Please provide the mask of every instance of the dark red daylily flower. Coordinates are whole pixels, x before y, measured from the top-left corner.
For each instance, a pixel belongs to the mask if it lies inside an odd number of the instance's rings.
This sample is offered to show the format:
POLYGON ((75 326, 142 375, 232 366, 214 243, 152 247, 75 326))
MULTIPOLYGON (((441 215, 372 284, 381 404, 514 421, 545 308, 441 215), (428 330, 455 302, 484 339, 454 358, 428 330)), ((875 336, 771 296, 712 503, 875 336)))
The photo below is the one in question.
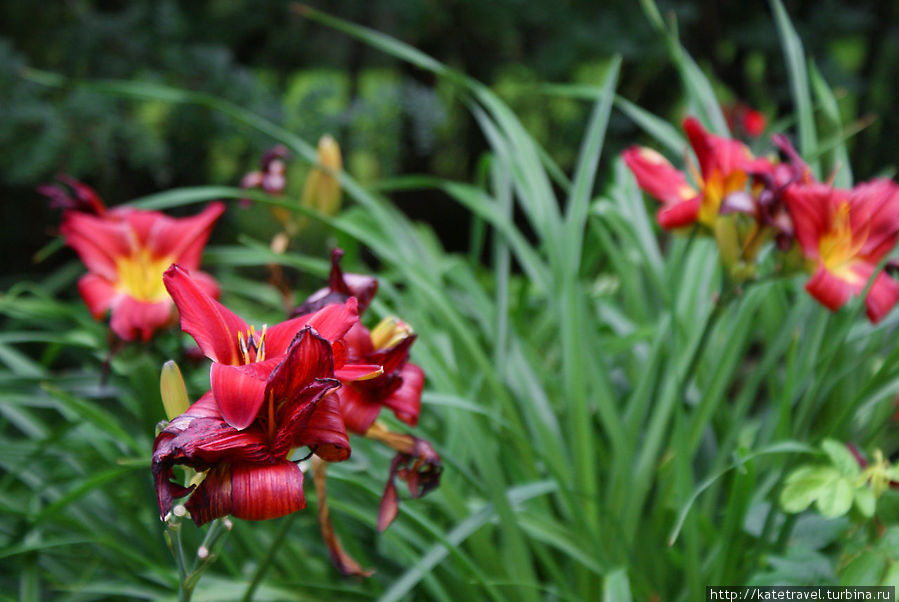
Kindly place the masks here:
POLYGON ((389 317, 382 320, 371 332, 360 323, 353 326, 345 337, 349 361, 356 363, 381 365, 384 373, 373 378, 346 383, 339 392, 341 407, 347 429, 358 434, 365 434, 378 417, 382 407, 390 408, 398 419, 413 427, 417 424, 421 405, 421 396, 424 384, 424 374, 420 367, 408 362, 410 348, 416 337, 409 326, 397 318, 389 317))
POLYGON ((239 431, 251 425, 266 402, 270 404, 268 384, 271 373, 279 365, 296 334, 308 326, 331 344, 335 359, 334 374, 349 383, 356 379, 381 373, 380 365, 354 365, 347 362, 346 346, 341 339, 358 320, 356 299, 351 297, 345 303, 329 305, 314 313, 297 317, 270 327, 265 326, 258 332, 238 316, 206 294, 182 267, 173 264, 165 273, 162 280, 180 312, 182 329, 193 337, 205 355, 213 361, 210 373, 211 389, 224 421, 239 431))
MULTIPOLYGON (((899 239, 899 187, 890 180, 880 179, 858 185, 851 190, 834 189, 823 184, 797 185, 789 187, 785 193, 785 199, 793 221, 797 240, 804 256, 808 259, 813 276, 806 286, 807 291, 832 311, 842 306, 853 296, 862 292, 880 260, 893 249, 899 239)), ((868 318, 874 323, 880 321, 899 300, 899 284, 882 270, 876 277, 865 300, 868 318)))
POLYGON ((204 395, 183 414, 171 421, 155 439, 152 465, 161 517, 165 518, 172 508, 173 500, 193 492, 186 505, 195 523, 199 525, 219 517, 230 515, 249 520, 263 520, 283 516, 305 507, 302 470, 287 458, 294 448, 307 446, 317 455, 329 461, 341 461, 349 457, 350 448, 339 410, 339 402, 332 392, 340 386, 334 375, 332 344, 308 325, 299 330, 263 381, 263 397, 267 402, 265 411, 261 412, 244 428, 239 430, 225 420, 212 390, 204 395), (174 464, 184 465, 206 473, 199 485, 186 487, 172 482, 174 464))
POLYGON ((745 188, 751 172, 765 169, 768 164, 767 160, 755 158, 744 144, 736 140, 714 135, 706 131, 697 119, 688 116, 683 123, 683 127, 699 163, 699 171, 691 167, 692 175, 698 189, 688 184, 686 176, 657 152, 644 147, 631 147, 623 153, 624 160, 635 176, 639 187, 663 204, 657 215, 660 225, 667 229, 680 228, 697 222, 714 229, 723 198, 745 188))
MULTIPOLYGON (((43 192, 54 198, 54 203, 68 208, 63 214, 60 231, 66 243, 76 251, 89 270, 78 282, 79 292, 94 317, 99 320, 109 311, 111 315, 110 327, 117 336, 124 340, 149 340, 156 330, 174 321, 173 303, 163 286, 162 273, 175 261, 194 271, 199 267, 202 252, 215 222, 224 211, 223 203, 211 203, 201 214, 186 218, 173 218, 156 211, 148 211, 122 206, 107 210, 92 189, 73 180, 66 179, 76 193, 71 202, 66 201, 64 191, 45 187, 43 192)), ((208 296, 218 297, 218 286, 212 277, 202 272, 195 271, 196 282, 208 296)))
POLYGON ((344 254, 343 249, 335 248, 331 254, 331 268, 328 286, 318 290, 307 298, 292 314, 296 316, 310 313, 330 304, 343 302, 351 296, 357 298, 359 313, 363 314, 370 304, 378 289, 378 282, 376 278, 366 275, 350 273, 344 273, 340 266, 340 262, 344 254))

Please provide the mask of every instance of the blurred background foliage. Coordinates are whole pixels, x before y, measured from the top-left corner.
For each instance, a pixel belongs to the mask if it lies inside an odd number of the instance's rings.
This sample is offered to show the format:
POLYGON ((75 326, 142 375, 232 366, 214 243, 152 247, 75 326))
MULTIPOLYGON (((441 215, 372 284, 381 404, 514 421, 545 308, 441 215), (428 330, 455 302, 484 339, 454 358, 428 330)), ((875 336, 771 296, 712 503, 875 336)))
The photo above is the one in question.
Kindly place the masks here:
MULTIPOLYGON (((72 77, 138 79, 209 92, 281 123, 309 141, 329 132, 340 142, 348 171, 363 182, 401 174, 426 172, 453 179, 472 178, 486 144, 472 118, 442 82, 369 47, 294 15, 289 2, 256 0, 154 1, 74 0, 44 3, 4 0, 0 31, 0 176, 4 224, 28 223, 28 228, 6 228, 2 250, 16 270, 33 270, 30 259, 48 240, 59 220, 33 188, 62 171, 94 185, 110 205, 165 188, 209 183, 236 184, 244 173, 254 168, 271 141, 203 108, 152 101, 136 102, 75 89, 47 89, 17 76, 24 66, 55 71, 72 77)), ((629 0, 502 1, 357 0, 337 3, 314 1, 309 4, 391 35, 492 86, 563 169, 571 170, 589 106, 581 101, 540 93, 540 82, 572 82, 596 85, 612 53, 624 55, 619 94, 660 116, 675 121, 682 117, 680 85, 665 49, 638 6, 629 0)), ((786 3, 807 51, 837 94, 845 123, 863 116, 867 125, 848 145, 857 179, 872 177, 892 159, 899 126, 895 80, 899 61, 899 2, 822 0, 786 3)), ((773 123, 790 112, 789 91, 779 41, 766 3, 726 3, 695 1, 659 2, 663 14, 675 17, 685 47, 718 82, 721 102, 741 100, 763 111, 773 123)), ((438 191, 393 193, 394 199, 411 217, 430 221, 449 250, 466 248, 468 216, 438 191)), ((622 115, 612 115, 609 141, 641 140, 641 133, 622 115)), ((288 175, 300 182, 303 168, 294 162, 288 175)), ((22 275, 9 272, 7 285, 22 275)))

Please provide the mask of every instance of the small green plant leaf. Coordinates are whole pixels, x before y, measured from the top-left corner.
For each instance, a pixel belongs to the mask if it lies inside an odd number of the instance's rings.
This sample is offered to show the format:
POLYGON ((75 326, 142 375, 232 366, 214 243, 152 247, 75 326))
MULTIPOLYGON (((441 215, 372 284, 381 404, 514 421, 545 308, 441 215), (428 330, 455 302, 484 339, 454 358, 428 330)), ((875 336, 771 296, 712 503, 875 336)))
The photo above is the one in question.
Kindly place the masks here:
POLYGON ((823 516, 830 518, 841 516, 848 512, 852 505, 854 497, 854 487, 852 481, 844 477, 840 477, 829 482, 827 487, 823 488, 817 498, 816 506, 823 516))
POLYGON ((839 476, 836 470, 829 466, 810 466, 806 465, 797 469, 787 477, 786 484, 780 496, 781 507, 788 513, 795 513, 802 512, 826 490, 839 476))
POLYGON ((825 439, 820 446, 841 474, 852 477, 857 477, 860 473, 860 468, 858 462, 846 446, 841 442, 831 439, 825 439))
POLYGON ((854 505, 865 518, 871 518, 874 514, 876 507, 876 499, 871 488, 866 485, 863 485, 856 490, 854 500, 854 505))

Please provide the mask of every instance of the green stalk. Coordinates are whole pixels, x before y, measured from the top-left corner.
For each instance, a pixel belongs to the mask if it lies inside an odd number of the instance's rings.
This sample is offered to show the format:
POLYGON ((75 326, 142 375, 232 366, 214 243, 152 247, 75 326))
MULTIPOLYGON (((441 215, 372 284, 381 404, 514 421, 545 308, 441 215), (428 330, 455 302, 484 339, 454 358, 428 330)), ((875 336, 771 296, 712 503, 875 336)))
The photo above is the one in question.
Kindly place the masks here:
POLYGON ((265 556, 256 568, 252 578, 242 598, 243 602, 250 602, 257 588, 271 565, 274 558, 284 541, 298 514, 295 512, 287 517, 284 522, 280 527, 265 556))

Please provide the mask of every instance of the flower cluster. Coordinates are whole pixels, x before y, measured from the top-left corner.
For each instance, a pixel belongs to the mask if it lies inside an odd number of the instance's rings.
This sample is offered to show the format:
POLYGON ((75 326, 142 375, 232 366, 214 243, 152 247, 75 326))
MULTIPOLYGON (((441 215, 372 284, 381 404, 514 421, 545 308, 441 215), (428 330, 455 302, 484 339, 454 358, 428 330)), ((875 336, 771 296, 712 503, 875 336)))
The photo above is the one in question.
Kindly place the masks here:
POLYGON ((782 135, 773 138, 787 160, 754 156, 742 142, 708 133, 696 118, 688 117, 683 125, 699 166, 688 165, 689 178, 655 150, 631 146, 622 156, 635 176, 639 187, 663 204, 657 214, 661 227, 674 230, 695 227, 697 232, 714 234, 726 265, 737 279, 754 275, 757 256, 764 244, 774 240, 776 248, 790 256, 799 255, 810 276, 806 290, 830 310, 838 310, 853 296, 861 294, 873 277, 865 302, 868 318, 875 323, 882 320, 899 300, 899 284, 882 270, 875 275, 876 268, 899 240, 899 186, 890 180, 878 179, 845 190, 815 180, 808 167, 782 135))
POLYGON ((324 462, 343 461, 351 455, 347 430, 386 442, 399 452, 392 466, 378 521, 383 530, 396 514, 397 497, 392 478, 397 475, 405 479, 414 498, 437 485, 441 468, 439 457, 427 441, 390 431, 376 420, 381 407, 390 407, 400 420, 414 426, 418 419, 424 377, 421 369, 408 362, 409 349, 416 335, 401 320, 389 319, 369 331, 358 320, 377 290, 377 281, 371 277, 343 273, 338 263, 343 252, 334 252, 329 287, 313 295, 285 322, 256 329, 207 294, 186 269, 174 264, 166 271, 162 282, 180 312, 182 329, 194 338, 202 352, 211 360, 210 391, 165 426, 155 439, 152 464, 161 518, 171 513, 175 499, 191 494, 185 506, 197 525, 228 515, 250 520, 277 518, 304 508, 303 473, 293 457, 296 448, 309 448, 315 467, 322 529, 336 565, 346 573, 367 574, 340 548, 324 506, 324 462), (199 473, 188 486, 174 481, 174 465, 184 465, 199 473))

